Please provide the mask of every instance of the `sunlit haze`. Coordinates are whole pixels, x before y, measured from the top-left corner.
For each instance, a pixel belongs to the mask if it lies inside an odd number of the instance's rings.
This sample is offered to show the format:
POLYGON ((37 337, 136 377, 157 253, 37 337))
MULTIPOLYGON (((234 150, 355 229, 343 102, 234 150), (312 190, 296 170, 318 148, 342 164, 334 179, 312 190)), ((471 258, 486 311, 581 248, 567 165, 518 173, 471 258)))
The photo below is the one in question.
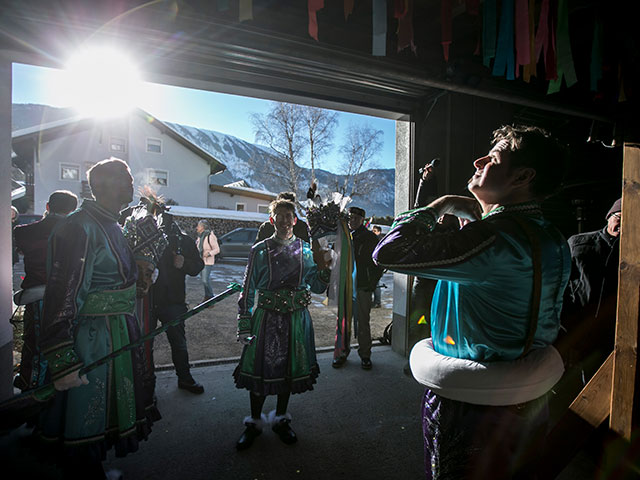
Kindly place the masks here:
MULTIPOLYGON (((133 106, 139 107, 161 120, 219 132, 236 137, 251 143, 255 143, 254 131, 250 119, 252 113, 266 114, 271 106, 269 101, 260 99, 144 82, 130 82, 137 74, 134 67, 126 75, 125 70, 128 60, 124 57, 111 57, 111 67, 106 71, 102 68, 107 65, 107 58, 94 58, 90 55, 84 64, 93 65, 88 71, 78 66, 78 79, 70 78, 70 71, 13 63, 13 103, 25 103, 41 104, 57 107, 74 107, 86 115, 108 115, 119 110, 121 114, 133 106)), ((336 173, 342 160, 337 152, 350 123, 365 123, 384 132, 384 146, 376 161, 381 168, 395 168, 395 121, 344 112, 339 112, 333 150, 321 160, 320 167, 336 173)))
POLYGON ((95 47, 82 50, 72 56, 62 74, 57 76, 58 81, 51 86, 59 97, 61 106, 67 106, 75 109, 83 116, 110 117, 125 114, 135 106, 139 98, 142 84, 136 67, 126 55, 116 50, 106 47, 95 47))

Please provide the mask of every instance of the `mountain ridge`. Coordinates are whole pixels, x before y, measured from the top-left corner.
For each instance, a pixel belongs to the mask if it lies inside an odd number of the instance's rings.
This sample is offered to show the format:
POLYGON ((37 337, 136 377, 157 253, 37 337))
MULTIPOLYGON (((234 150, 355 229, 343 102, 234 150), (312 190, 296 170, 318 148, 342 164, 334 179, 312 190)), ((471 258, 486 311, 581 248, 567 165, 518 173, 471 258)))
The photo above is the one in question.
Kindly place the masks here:
MULTIPOLYGON (((226 171, 213 177, 215 183, 223 185, 244 179, 252 188, 276 193, 290 190, 287 181, 280 176, 268 173, 273 171, 269 164, 272 160, 272 156, 268 148, 261 145, 250 143, 229 134, 171 122, 162 121, 168 126, 215 157, 227 167, 226 171)), ((358 206, 366 210, 368 216, 374 215, 379 216, 393 215, 395 171, 391 169, 370 169, 359 175, 373 175, 377 183, 374 194, 354 198, 350 204, 358 206)), ((13 104, 12 131, 75 116, 73 110, 37 104, 13 104)), ((335 185, 344 183, 344 176, 321 169, 316 169, 315 173, 319 185, 318 192, 323 198, 332 193, 335 185)), ((310 169, 298 166, 299 185, 297 193, 299 200, 304 200, 310 184, 311 175, 310 169)))

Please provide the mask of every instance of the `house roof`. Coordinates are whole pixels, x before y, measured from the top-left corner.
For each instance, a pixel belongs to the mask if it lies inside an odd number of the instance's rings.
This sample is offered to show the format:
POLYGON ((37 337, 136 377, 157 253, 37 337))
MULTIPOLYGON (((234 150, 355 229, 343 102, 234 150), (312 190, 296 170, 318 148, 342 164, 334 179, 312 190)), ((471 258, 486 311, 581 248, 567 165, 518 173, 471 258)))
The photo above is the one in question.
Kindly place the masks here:
POLYGON ((206 218, 229 219, 238 220, 263 222, 268 220, 270 214, 262 213, 241 211, 217 209, 183 206, 170 206, 170 213, 177 216, 189 217, 206 218))
MULTIPOLYGON (((24 140, 33 136, 37 136, 42 139, 52 138, 60 134, 68 134, 70 130, 74 131, 92 126, 97 120, 94 118, 77 116, 67 118, 12 131, 12 142, 19 142, 24 140)), ((140 108, 136 108, 132 113, 141 117, 156 128, 162 133, 167 135, 175 140, 185 147, 199 156, 211 166, 211 174, 219 173, 226 170, 226 166, 212 155, 189 140, 157 118, 140 108)))
POLYGON ((208 152, 192 142, 172 128, 160 120, 140 108, 136 109, 136 113, 146 119, 151 124, 157 128, 163 133, 169 136, 180 143, 184 146, 204 159, 211 165, 211 174, 216 174, 225 171, 227 167, 208 152))
POLYGON ((247 186, 246 182, 242 181, 232 183, 224 185, 219 185, 210 179, 210 183, 209 187, 212 192, 218 191, 234 195, 241 195, 249 197, 272 201, 277 197, 277 194, 269 191, 254 189, 247 186))

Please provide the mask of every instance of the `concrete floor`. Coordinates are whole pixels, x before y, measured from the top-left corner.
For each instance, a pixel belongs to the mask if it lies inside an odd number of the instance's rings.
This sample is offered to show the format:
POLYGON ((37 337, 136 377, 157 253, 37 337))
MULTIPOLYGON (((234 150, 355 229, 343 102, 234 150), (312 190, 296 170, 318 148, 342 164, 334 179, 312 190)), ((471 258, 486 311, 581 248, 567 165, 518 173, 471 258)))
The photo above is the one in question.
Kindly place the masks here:
MULTIPOLYGON (((356 352, 352 352, 346 365, 340 369, 331 368, 332 353, 319 353, 321 374, 313 391, 290 397, 290 412, 293 416, 292 427, 298 435, 299 442, 292 446, 284 445, 272 431, 266 429, 249 450, 237 452, 234 444, 244 429, 242 421, 249 413, 248 391, 236 389, 231 376, 236 363, 194 368, 191 373, 206 389, 204 395, 194 395, 177 389, 177 379, 172 371, 158 372, 157 395, 163 419, 156 424, 148 441, 143 443, 137 453, 118 459, 111 454, 104 467, 122 470, 125 479, 208 479, 305 479, 369 479, 424 479, 423 456, 419 410, 423 388, 401 372, 406 360, 388 347, 374 347, 372 358, 375 367, 369 371, 362 370, 356 352)), ((264 411, 275 409, 275 397, 268 397, 264 411)))
MULTIPOLYGON (((242 421, 249 412, 248 391, 235 389, 231 374, 237 363, 202 362, 191 372, 205 387, 205 393, 197 396, 178 389, 174 370, 157 371, 157 392, 159 408, 163 416, 154 426, 148 441, 142 442, 139 451, 124 458, 115 458, 112 451, 104 463, 105 469, 116 469, 122 472, 124 480, 206 480, 246 479, 251 480, 289 479, 312 480, 424 480, 423 451, 419 410, 423 387, 402 373, 405 359, 386 346, 374 346, 372 358, 375 367, 369 371, 362 370, 356 352, 352 352, 346 365, 340 369, 331 368, 332 352, 318 353, 321 373, 314 391, 292 396, 289 410, 293 417, 292 425, 298 436, 299 442, 291 447, 281 443, 274 433, 266 429, 249 450, 237 452, 234 445, 244 428, 242 421)), ((23 427, 0 437, 0 465, 7 478, 18 478, 12 472, 28 478, 61 479, 51 466, 38 464, 27 446, 29 430, 23 427)), ((558 480, 583 480, 595 478, 594 458, 581 452, 559 476, 558 480)), ((268 397, 264 411, 275 409, 275 397, 268 397)))

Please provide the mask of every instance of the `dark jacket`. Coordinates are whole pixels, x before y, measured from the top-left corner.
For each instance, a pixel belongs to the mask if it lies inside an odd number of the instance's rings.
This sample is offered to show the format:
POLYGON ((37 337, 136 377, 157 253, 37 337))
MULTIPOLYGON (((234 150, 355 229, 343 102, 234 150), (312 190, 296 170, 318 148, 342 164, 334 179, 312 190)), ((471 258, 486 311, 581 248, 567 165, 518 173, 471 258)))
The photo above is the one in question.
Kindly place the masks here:
POLYGON ((158 277, 152 288, 152 295, 154 306, 165 306, 173 304, 185 304, 185 275, 196 276, 204 267, 204 262, 200 256, 194 240, 176 228, 171 235, 168 235, 169 243, 160 260, 158 268, 159 272, 158 277), (175 268, 173 263, 174 253, 184 256, 184 263, 183 267, 179 269, 175 268))
POLYGON ((613 237, 608 234, 605 227, 601 230, 574 235, 568 239, 572 260, 572 268, 567 293, 572 304, 578 307, 586 307, 587 305, 600 303, 601 297, 606 297, 617 292, 618 277, 619 247, 618 237, 613 237))
MULTIPOLYGON (((308 243, 310 243, 309 227, 304 221, 299 218, 293 228, 293 234, 297 237, 308 243)), ((266 239, 270 237, 275 233, 275 229, 273 225, 269 221, 265 221, 259 228, 254 244, 266 239)))
POLYGON ((378 237, 363 225, 352 232, 353 242, 354 256, 356 264, 356 277, 357 289, 373 292, 377 284, 383 273, 383 269, 374 264, 372 257, 373 251, 378 243, 378 237))
POLYGON ((46 271, 47 249, 48 239, 57 222, 65 217, 53 214, 49 214, 41 220, 25 225, 18 226, 14 229, 15 245, 17 251, 21 252, 24 256, 25 277, 21 285, 23 289, 46 284, 46 271))
POLYGON ((568 365, 582 364, 582 370, 587 379, 593 374, 612 350, 614 345, 617 298, 619 254, 619 241, 617 237, 611 237, 605 229, 574 235, 568 239, 572 257, 570 278, 564 297, 562 312, 562 331, 556 346, 568 365))

